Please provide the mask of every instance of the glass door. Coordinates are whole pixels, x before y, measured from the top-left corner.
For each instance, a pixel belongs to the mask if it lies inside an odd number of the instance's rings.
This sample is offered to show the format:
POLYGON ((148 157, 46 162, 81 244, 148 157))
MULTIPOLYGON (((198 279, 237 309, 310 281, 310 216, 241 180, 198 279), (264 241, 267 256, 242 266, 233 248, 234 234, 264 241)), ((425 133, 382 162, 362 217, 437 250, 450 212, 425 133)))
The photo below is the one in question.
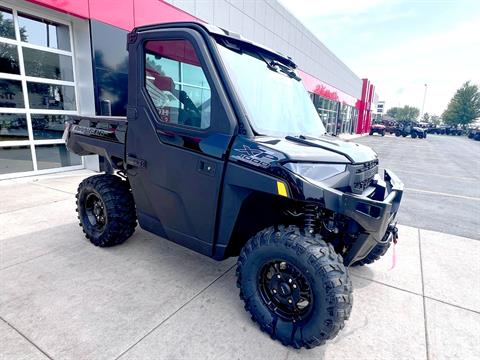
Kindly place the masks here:
POLYGON ((77 105, 71 28, 69 24, 45 18, 13 8, 0 6, 0 178, 40 173, 47 173, 70 167, 82 168, 82 158, 67 151, 62 139, 63 125, 68 116, 77 114, 77 105))

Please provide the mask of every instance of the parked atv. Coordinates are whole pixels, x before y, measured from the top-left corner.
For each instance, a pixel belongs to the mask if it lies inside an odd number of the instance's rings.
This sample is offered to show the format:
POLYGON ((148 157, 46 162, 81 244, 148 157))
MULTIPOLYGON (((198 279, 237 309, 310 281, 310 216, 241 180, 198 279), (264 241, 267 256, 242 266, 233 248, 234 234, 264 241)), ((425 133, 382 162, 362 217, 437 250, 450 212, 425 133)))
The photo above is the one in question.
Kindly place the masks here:
POLYGON ((185 22, 146 26, 134 29, 127 37, 129 57, 127 117, 77 117, 67 123, 64 135, 68 148, 79 155, 100 154, 109 163, 110 173, 90 177, 81 182, 77 194, 77 208, 80 224, 87 238, 96 246, 105 247, 121 244, 133 234, 137 223, 146 230, 218 260, 238 255, 237 284, 246 309, 262 330, 286 346, 313 348, 336 336, 349 318, 352 306, 352 286, 347 267, 374 262, 397 237, 396 218, 403 192, 403 184, 393 172, 387 169, 380 178, 377 154, 370 148, 325 135, 325 129, 298 75, 291 59, 227 31, 209 25, 185 22), (181 86, 175 81, 178 70, 187 68, 189 77, 202 86, 181 86))

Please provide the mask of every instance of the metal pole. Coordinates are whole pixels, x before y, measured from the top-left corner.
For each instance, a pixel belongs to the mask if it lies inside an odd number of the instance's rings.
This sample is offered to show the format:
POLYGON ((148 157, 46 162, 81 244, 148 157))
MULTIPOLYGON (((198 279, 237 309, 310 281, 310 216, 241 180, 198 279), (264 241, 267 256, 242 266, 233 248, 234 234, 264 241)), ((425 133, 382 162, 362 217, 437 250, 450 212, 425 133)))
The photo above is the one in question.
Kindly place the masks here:
POLYGON ((424 94, 422 107, 421 116, 421 121, 422 119, 424 114, 424 110, 426 98, 427 90, 427 84, 424 84, 424 94))

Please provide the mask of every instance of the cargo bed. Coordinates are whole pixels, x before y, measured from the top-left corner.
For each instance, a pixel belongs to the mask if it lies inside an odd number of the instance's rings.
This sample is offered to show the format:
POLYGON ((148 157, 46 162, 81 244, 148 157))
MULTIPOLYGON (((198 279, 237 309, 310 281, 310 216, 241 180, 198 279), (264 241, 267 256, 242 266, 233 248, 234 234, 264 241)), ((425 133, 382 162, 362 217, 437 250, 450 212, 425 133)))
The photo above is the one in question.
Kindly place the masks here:
POLYGON ((127 117, 116 117, 100 116, 96 117, 74 116, 66 124, 64 135, 66 142, 67 148, 75 153, 83 156, 96 154, 104 157, 110 164, 113 168, 122 169, 125 156, 125 144, 127 128, 127 117))

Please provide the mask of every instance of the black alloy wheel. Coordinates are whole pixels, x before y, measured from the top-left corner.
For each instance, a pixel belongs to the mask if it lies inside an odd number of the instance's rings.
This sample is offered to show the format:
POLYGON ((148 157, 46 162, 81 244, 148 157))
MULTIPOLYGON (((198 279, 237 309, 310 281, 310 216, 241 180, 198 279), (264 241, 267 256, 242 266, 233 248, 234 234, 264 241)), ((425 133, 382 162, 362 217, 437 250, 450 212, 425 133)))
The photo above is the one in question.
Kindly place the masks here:
POLYGON ((86 197, 84 204, 85 209, 84 210, 87 218, 91 226, 99 231, 102 231, 106 224, 107 220, 107 216, 105 210, 105 206, 99 195, 94 192, 90 192, 86 197))
POLYGON ((269 262, 262 267, 259 276, 259 291, 263 300, 271 312, 287 320, 294 322, 300 321, 306 318, 312 309, 313 295, 309 282, 294 265, 282 260, 269 262))

